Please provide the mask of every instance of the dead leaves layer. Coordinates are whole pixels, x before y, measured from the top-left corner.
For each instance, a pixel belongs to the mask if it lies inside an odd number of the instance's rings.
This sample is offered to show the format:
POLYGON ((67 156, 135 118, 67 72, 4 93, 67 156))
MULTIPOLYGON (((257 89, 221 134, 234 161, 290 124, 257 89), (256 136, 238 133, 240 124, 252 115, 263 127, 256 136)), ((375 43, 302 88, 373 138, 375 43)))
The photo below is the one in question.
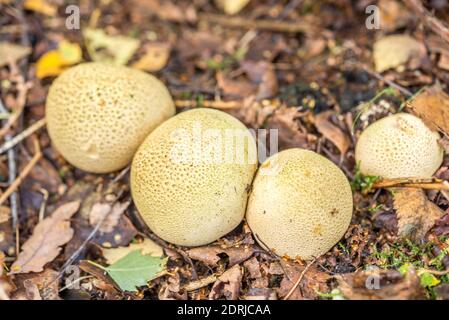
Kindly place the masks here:
POLYGON ((73 201, 65 204, 56 209, 51 216, 44 219, 35 227, 33 234, 24 244, 22 250, 17 259, 12 265, 11 270, 11 274, 34 272, 42 272, 45 264, 55 259, 61 251, 60 247, 70 241, 73 236, 74 232, 70 225, 69 219, 77 212, 80 206, 80 201, 73 201))

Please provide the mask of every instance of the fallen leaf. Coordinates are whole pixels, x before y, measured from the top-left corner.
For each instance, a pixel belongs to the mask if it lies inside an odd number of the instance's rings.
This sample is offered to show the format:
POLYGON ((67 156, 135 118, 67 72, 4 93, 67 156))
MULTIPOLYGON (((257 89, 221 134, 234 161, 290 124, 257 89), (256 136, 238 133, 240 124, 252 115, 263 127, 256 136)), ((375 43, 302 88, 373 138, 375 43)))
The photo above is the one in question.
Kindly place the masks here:
POLYGON ((235 265, 235 266, 229 269, 222 274, 217 280, 212 287, 209 295, 209 299, 215 300, 221 297, 225 297, 226 300, 236 300, 238 299, 241 287, 242 275, 243 277, 242 271, 239 265, 235 265))
POLYGON ((398 235, 401 237, 406 237, 418 241, 422 241, 427 233, 434 225, 437 220, 444 215, 444 211, 440 209, 437 205, 430 201, 428 199, 424 191, 416 188, 399 188, 394 190, 393 196, 394 200, 394 208, 395 208, 398 220, 398 235))
POLYGON ((116 203, 112 206, 111 204, 107 203, 97 203, 93 205, 89 217, 89 223, 93 226, 95 226, 102 221, 99 231, 103 233, 108 233, 112 232, 119 222, 121 217, 130 204, 130 201, 120 203, 116 203))
MULTIPOLYGON (((324 272, 319 270, 312 264, 304 275, 299 286, 295 289, 289 298, 291 300, 316 299, 318 292, 326 292, 328 289, 327 281, 332 277, 324 272)), ((282 261, 283 269, 287 274, 284 273, 279 289, 277 290, 278 296, 282 298, 286 296, 299 278, 304 270, 305 266, 294 263, 286 263, 282 261)))
POLYGON ((62 41, 56 50, 52 50, 47 52, 37 61, 36 66, 36 76, 40 79, 52 76, 56 76, 60 74, 68 67, 81 61, 82 57, 81 49, 79 45, 75 43, 71 43, 66 41, 62 41))
POLYGON ((0 252, 3 252, 8 255, 15 255, 15 239, 14 235, 15 233, 10 222, 11 221, 5 221, 7 222, 0 223, 0 252))
POLYGON ((120 35, 114 36, 106 34, 104 30, 100 29, 85 28, 83 31, 83 36, 85 40, 87 50, 92 60, 111 63, 118 65, 126 65, 138 48, 140 44, 140 40, 120 35))
POLYGON ((0 300, 8 300, 10 299, 10 295, 13 289, 13 286, 10 281, 4 273, 4 267, 5 269, 4 262, 5 256, 3 252, 0 251, 0 300))
POLYGON ((137 250, 127 254, 127 255, 115 263, 104 269, 123 291, 137 291, 137 287, 143 286, 147 284, 147 282, 155 278, 165 269, 167 260, 161 258, 148 255, 142 255, 141 250, 137 250))
POLYGON ((277 300, 277 295, 275 290, 270 288, 250 288, 248 292, 244 297, 244 300, 277 300))
POLYGON ((129 253, 133 251, 140 250, 143 255, 149 255, 157 257, 161 257, 164 255, 163 248, 150 239, 146 238, 140 243, 133 243, 126 247, 122 247, 107 249, 103 248, 101 249, 102 253, 108 264, 113 264, 119 260, 124 257, 129 253))
POLYGON ((374 43, 373 54, 375 69, 377 72, 381 72, 407 64, 408 68, 412 70, 419 67, 428 59, 426 47, 422 43, 407 35, 391 35, 382 38, 374 43))
POLYGON ((395 0, 381 0, 378 2, 378 6, 380 14, 380 22, 382 30, 388 31, 392 31, 402 27, 404 27, 411 23, 414 17, 413 15, 402 3, 395 0))
POLYGON ((226 13, 226 14, 231 15, 237 14, 239 12, 251 1, 249 0, 215 0, 216 5, 226 13))
POLYGON ((244 261, 250 257, 253 253, 253 248, 247 246, 224 248, 218 246, 208 245, 210 246, 199 247, 188 250, 187 253, 192 259, 201 261, 206 264, 210 266, 217 266, 221 258, 218 254, 226 254, 229 259, 229 267, 244 261))
POLYGON ((1 224, 8 221, 11 217, 11 211, 9 207, 5 206, 1 205, 3 206, 0 206, 0 224, 1 224))
POLYGON ((296 108, 280 108, 273 113, 267 120, 267 128, 272 129, 277 129, 278 133, 279 149, 282 150, 288 148, 292 148, 296 147, 308 149, 313 149, 317 140, 315 136, 311 135, 300 130, 300 128, 297 122, 297 117, 299 117, 299 114, 296 108))
POLYGON ((60 247, 68 242, 73 236, 74 232, 70 225, 69 219, 77 212, 80 206, 80 201, 75 201, 64 204, 54 211, 51 216, 47 217, 37 224, 31 237, 25 242, 17 259, 11 267, 11 274, 34 272, 42 272, 45 264, 55 259, 61 251, 60 247))
POLYGON ((358 271, 354 273, 339 275, 335 276, 339 285, 338 287, 346 299, 357 300, 416 300, 425 298, 425 293, 420 284, 420 279, 412 268, 404 275, 397 271, 393 270, 380 270, 358 271))
POLYGON ((52 17, 56 15, 57 11, 57 7, 54 5, 49 3, 45 0, 26 0, 23 5, 25 9, 39 13, 52 17))
POLYGON ((221 72, 217 72, 216 77, 217 81, 217 85, 223 92, 226 95, 242 97, 246 97, 252 95, 256 90, 255 86, 247 80, 241 79, 231 79, 227 77, 221 72))
POLYGON ((170 53, 170 47, 168 44, 160 43, 153 43, 145 47, 145 52, 141 58, 132 65, 132 67, 138 69, 151 72, 155 72, 160 70, 165 67, 168 61, 170 53))
POLYGON ((57 278, 59 274, 57 271, 50 269, 45 269, 44 271, 36 274, 33 273, 27 274, 16 275, 15 280, 16 283, 19 283, 17 290, 13 293, 12 299, 17 300, 60 300, 59 293, 59 282, 57 278))
POLYGON ((10 62, 15 62, 25 57, 30 54, 31 50, 29 47, 26 47, 6 42, 0 42, 0 67, 2 67, 6 65, 10 62))
POLYGON ((242 68, 248 75, 251 80, 258 85, 256 96, 257 99, 260 100, 272 97, 276 95, 278 91, 278 83, 274 67, 272 63, 263 60, 259 61, 253 61, 247 60, 242 62, 242 68))
POLYGON ((260 271, 260 264, 258 260, 254 257, 252 257, 252 258, 244 262, 244 266, 247 271, 248 271, 249 275, 248 277, 252 279, 260 278, 262 275, 260 271))
POLYGON ((327 111, 319 113, 315 117, 315 125, 317 129, 323 136, 334 144, 340 151, 341 155, 345 155, 347 151, 350 146, 351 142, 348 136, 338 127, 331 123, 329 119, 333 113, 332 111, 327 111))
POLYGON ((169 275, 167 279, 162 285, 160 291, 159 289, 158 298, 161 300, 187 300, 187 291, 181 289, 181 278, 178 272, 177 272, 173 275, 169 275))
POLYGON ((449 136, 449 95, 442 90, 437 84, 422 91, 416 96, 413 99, 408 105, 409 108, 421 118, 431 129, 438 130, 449 136))

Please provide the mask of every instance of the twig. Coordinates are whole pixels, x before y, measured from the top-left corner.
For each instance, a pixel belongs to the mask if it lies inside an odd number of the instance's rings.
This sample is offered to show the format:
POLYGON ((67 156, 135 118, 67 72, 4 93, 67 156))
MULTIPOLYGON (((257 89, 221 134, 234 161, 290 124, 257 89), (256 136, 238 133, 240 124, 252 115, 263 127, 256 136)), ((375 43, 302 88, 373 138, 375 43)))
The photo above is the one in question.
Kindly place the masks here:
POLYGON ((231 101, 209 100, 204 101, 186 100, 175 100, 175 103, 176 107, 181 108, 187 108, 202 107, 218 109, 234 109, 239 108, 244 104, 240 101, 231 101))
POLYGON ((19 175, 14 181, 0 197, 0 205, 4 203, 6 200, 17 188, 25 178, 40 159, 42 155, 39 144, 39 142, 36 137, 33 142, 35 151, 35 153, 33 157, 30 161, 25 167, 19 175))
POLYGON ((10 149, 35 132, 45 126, 46 122, 45 118, 43 118, 38 121, 20 133, 14 137, 5 142, 0 148, 0 154, 1 154, 10 149))
POLYGON ((441 21, 425 8, 420 0, 403 0, 406 5, 411 9, 418 15, 419 15, 424 24, 430 29, 444 40, 449 43, 449 28, 441 21))
POLYGON ((398 179, 385 179, 374 183, 372 187, 375 189, 384 188, 401 187, 416 188, 432 190, 438 190, 449 191, 449 185, 448 181, 443 180, 435 178, 426 179, 404 178, 398 179))
POLYGON ((287 294, 283 299, 284 300, 288 300, 293 293, 299 285, 302 280, 304 276, 308 270, 316 261, 321 255, 311 260, 313 261, 309 262, 301 273, 298 279, 287 294))
POLYGON ((217 280, 219 276, 214 274, 213 274, 203 278, 199 279, 194 281, 192 281, 186 284, 183 289, 187 291, 194 291, 215 282, 217 280))
MULTIPOLYGON (((7 153, 8 163, 8 185, 12 184, 16 178, 16 171, 15 152, 13 149, 9 149, 7 153)), ((10 197, 10 203, 13 229, 15 230, 18 223, 18 202, 17 193, 13 192, 10 197)), ((5 112, 7 111, 3 104, 2 100, 0 98, 0 111, 5 112)), ((6 142, 12 139, 11 135, 7 134, 5 137, 6 142)))
POLYGON ((49 194, 49 193, 46 189, 42 188, 39 191, 42 193, 43 197, 39 211, 39 222, 40 222, 44 219, 46 206, 48 200, 49 194))
POLYGON ((377 72, 373 71, 366 66, 363 66, 362 64, 362 69, 377 79, 384 82, 389 86, 395 89, 396 89, 402 93, 407 96, 411 96, 413 95, 412 92, 390 80, 387 79, 383 76, 377 72))
POLYGON ((312 33, 316 31, 316 27, 304 21, 282 21, 278 20, 256 19, 249 19, 245 17, 232 17, 224 15, 205 13, 199 15, 199 20, 215 23, 228 27, 250 29, 266 30, 275 32, 298 33, 312 33))

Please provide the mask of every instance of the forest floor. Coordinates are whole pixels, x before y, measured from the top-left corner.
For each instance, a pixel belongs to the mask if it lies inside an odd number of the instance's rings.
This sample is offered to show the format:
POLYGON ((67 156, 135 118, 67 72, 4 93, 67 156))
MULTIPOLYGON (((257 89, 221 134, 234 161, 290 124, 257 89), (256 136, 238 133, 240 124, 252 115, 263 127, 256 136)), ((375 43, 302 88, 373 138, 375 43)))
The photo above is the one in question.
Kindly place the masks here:
MULTIPOLYGON (((448 1, 403 1, 386 0, 372 1, 328 0, 252 1, 237 14, 227 15, 211 1, 110 0, 80 0, 74 11, 66 0, 0 0, 0 98, 2 102, 0 138, 0 299, 367 299, 449 299, 449 158, 446 154, 443 164, 429 184, 414 186, 406 200, 393 201, 391 192, 373 178, 361 176, 354 161, 354 146, 362 130, 375 120, 400 111, 415 113, 442 133, 441 144, 448 150, 449 120, 442 115, 449 106, 449 58, 448 1), (327 157, 340 167, 352 183, 354 194, 354 213, 350 227, 341 241, 328 252, 310 262, 276 256, 258 246, 245 222, 230 234, 212 244, 196 248, 179 247, 164 242, 144 226, 131 200, 128 170, 106 175, 88 174, 69 165, 54 148, 44 127, 45 101, 48 89, 55 77, 71 65, 93 60, 128 65, 154 74, 166 84, 175 100, 178 111, 201 106, 220 109, 238 118, 250 128, 278 128, 280 149, 298 147, 313 150, 327 157), (134 274, 125 279, 113 272, 113 265, 124 256, 134 263, 148 263, 161 268, 156 275, 134 274), (122 291, 121 281, 136 283, 138 290, 122 291), (132 258, 129 253, 142 248, 142 255, 132 258), (80 8, 80 23, 77 27, 76 8, 80 8), (429 214, 429 203, 436 204, 433 214, 429 214), (379 22, 370 14, 379 12, 379 22)), ((397 181, 389 181, 394 186, 400 186, 397 181)))

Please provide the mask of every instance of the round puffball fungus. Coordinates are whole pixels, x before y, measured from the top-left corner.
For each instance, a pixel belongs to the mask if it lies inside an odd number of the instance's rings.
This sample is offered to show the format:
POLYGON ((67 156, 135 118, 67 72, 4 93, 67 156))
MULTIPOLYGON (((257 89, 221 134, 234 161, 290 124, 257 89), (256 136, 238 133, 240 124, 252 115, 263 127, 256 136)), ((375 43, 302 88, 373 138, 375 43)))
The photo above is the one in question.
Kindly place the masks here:
POLYGON ((346 231, 350 223, 353 209, 353 201, 351 187, 345 175, 334 163, 317 153, 302 149, 294 148, 285 150, 270 157, 261 166, 253 183, 253 188, 249 199, 246 217, 248 224, 260 245, 273 251, 280 256, 298 257, 305 260, 309 260, 326 252, 339 241, 346 231))
POLYGON ((174 115, 175 111, 174 103, 165 85, 153 76, 130 68, 99 63, 84 63, 66 70, 51 84, 46 103, 46 115, 47 127, 51 140, 56 148, 68 162, 83 170, 96 173, 105 173, 119 170, 130 163, 135 152, 140 144, 153 129, 165 120, 174 115))
POLYGON ((237 119, 223 112, 210 109, 194 109, 179 114, 163 123, 147 137, 136 153, 131 166, 131 191, 134 202, 143 219, 151 230, 161 238, 173 244, 188 246, 198 246, 210 243, 232 231, 243 219, 247 202, 248 190, 257 167, 257 150, 255 141, 249 130, 237 119))
POLYGON ((440 137, 438 133, 430 130, 420 118, 406 113, 399 113, 381 119, 368 126, 362 133, 357 143, 355 153, 356 162, 359 164, 361 173, 365 175, 377 176, 388 179, 403 178, 426 178, 431 177, 442 164, 444 153, 438 142, 440 137))

